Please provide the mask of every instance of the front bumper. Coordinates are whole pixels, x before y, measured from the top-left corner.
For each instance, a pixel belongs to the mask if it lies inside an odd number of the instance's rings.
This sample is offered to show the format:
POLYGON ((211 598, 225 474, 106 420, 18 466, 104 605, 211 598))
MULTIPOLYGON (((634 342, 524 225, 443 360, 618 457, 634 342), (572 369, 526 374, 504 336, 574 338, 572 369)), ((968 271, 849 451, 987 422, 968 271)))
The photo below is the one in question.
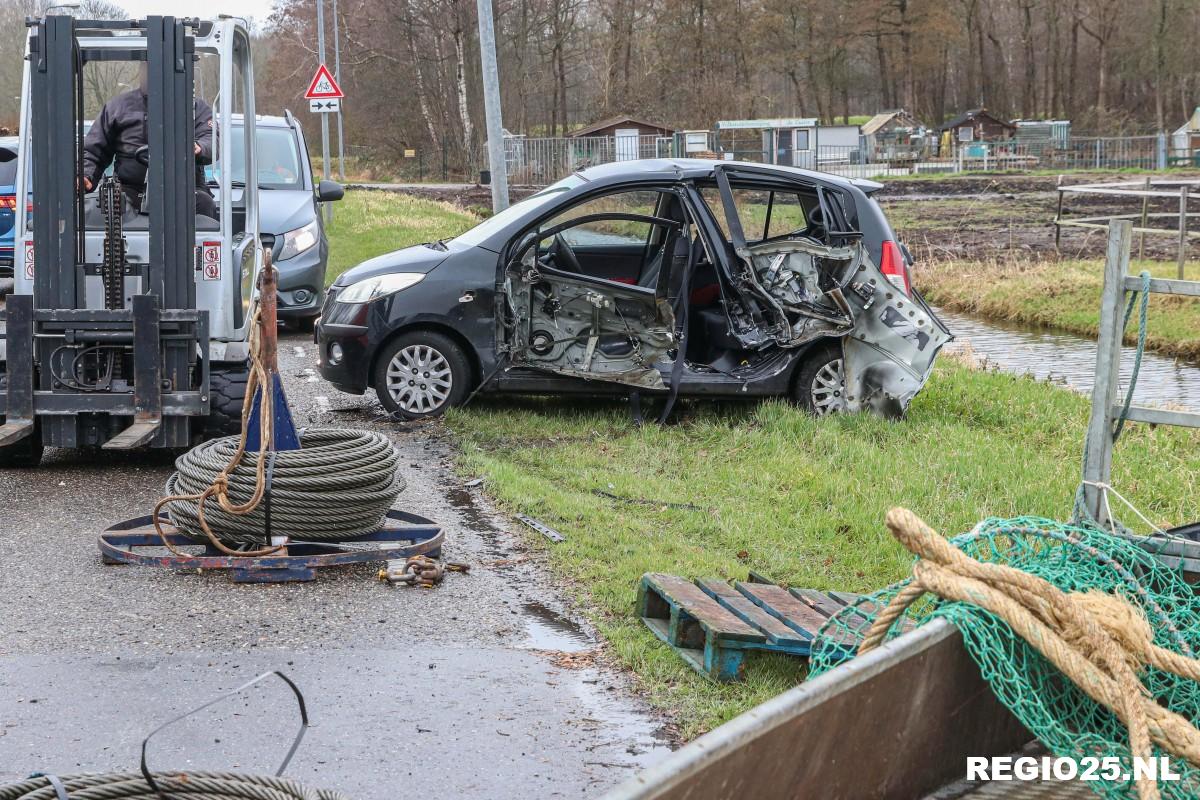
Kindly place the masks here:
POLYGON ((326 249, 318 245, 288 260, 276 262, 275 266, 279 273, 277 294, 278 298, 278 317, 286 319, 313 317, 319 313, 323 297, 326 267, 326 249))
POLYGON ((322 377, 340 391, 352 394, 361 394, 368 388, 371 352, 369 330, 366 320, 366 306, 338 304, 333 300, 336 289, 330 289, 327 293, 321 316, 314 328, 314 340, 317 346, 319 370, 322 377), (335 353, 334 344, 340 348, 340 353, 335 353))

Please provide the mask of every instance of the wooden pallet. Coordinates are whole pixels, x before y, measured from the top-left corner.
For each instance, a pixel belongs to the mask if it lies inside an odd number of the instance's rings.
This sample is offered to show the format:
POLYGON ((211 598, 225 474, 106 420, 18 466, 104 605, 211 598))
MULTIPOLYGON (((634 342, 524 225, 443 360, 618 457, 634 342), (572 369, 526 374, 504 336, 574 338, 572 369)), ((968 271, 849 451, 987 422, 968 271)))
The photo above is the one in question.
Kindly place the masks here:
MULTIPOLYGON (((808 589, 786 589, 772 583, 735 581, 733 585, 719 579, 700 579, 693 582, 681 577, 657 573, 646 573, 640 580, 637 602, 638 614, 655 635, 678 652, 693 668, 714 680, 723 682, 737 680, 743 676, 745 653, 749 650, 766 650, 805 658, 810 655, 812 643, 818 632, 831 615, 856 602, 860 596, 843 593, 825 593, 808 589)), ((848 640, 846 654, 852 655, 855 643, 848 640)))

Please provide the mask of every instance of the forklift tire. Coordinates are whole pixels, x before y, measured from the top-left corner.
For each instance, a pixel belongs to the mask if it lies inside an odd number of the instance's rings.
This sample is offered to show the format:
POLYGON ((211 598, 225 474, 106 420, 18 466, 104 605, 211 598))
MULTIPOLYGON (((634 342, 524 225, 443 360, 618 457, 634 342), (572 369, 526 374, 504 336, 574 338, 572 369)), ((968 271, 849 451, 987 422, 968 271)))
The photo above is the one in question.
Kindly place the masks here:
MULTIPOLYGON (((32 434, 12 444, 0 446, 0 468, 29 468, 38 466, 42 458, 44 448, 41 438, 40 424, 35 421, 34 430, 32 434)), ((7 380, 4 374, 0 372, 0 391, 7 391, 7 380)), ((0 414, 0 424, 4 423, 4 417, 0 414)))
POLYGON ((213 369, 210 374, 210 412, 204 423, 204 440, 239 434, 242 426, 242 413, 249 375, 248 367, 240 369, 213 369))

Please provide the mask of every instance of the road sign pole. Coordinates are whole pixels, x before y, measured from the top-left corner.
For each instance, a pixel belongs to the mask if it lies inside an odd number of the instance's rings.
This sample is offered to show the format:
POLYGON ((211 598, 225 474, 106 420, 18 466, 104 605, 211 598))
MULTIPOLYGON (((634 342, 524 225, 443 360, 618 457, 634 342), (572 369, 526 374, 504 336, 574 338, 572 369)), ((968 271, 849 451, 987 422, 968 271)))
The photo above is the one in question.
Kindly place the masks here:
MULTIPOLYGON (((340 70, 340 37, 338 11, 338 0, 332 0, 334 48, 334 59, 335 63, 334 70, 335 78, 340 88, 342 78, 340 70)), ((339 180, 345 183, 343 120, 342 111, 339 104, 337 112, 338 169, 339 180)))
POLYGON ((492 0, 477 0, 487 138, 493 212, 497 213, 509 206, 509 197, 504 145, 492 4, 492 0))
MULTIPOLYGON (((322 179, 328 179, 330 174, 330 151, 328 114, 321 114, 322 148, 323 163, 322 172, 322 179)), ((324 0, 317 0, 316 6, 317 12, 318 58, 320 65, 324 66, 326 58, 324 27, 324 0)), ((326 219, 327 223, 332 221, 332 204, 326 203, 324 205, 326 219)))

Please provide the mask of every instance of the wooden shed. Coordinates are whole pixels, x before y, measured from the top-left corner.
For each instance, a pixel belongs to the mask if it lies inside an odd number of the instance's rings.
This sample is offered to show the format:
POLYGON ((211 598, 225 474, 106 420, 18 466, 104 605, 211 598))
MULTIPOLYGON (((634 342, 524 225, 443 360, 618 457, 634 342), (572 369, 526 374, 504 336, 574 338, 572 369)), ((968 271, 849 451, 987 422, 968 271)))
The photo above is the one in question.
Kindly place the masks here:
POLYGON ((940 126, 938 130, 944 133, 949 132, 953 141, 963 143, 982 141, 999 141, 1012 138, 1016 131, 1016 126, 1005 120, 995 117, 983 108, 968 110, 940 126))
POLYGON ((927 131, 925 126, 902 108, 877 113, 861 127, 864 146, 872 160, 891 160, 916 158, 922 151, 927 131))
POLYGON ((598 140, 606 140, 605 147, 611 142, 613 160, 619 161, 655 157, 670 152, 670 139, 675 131, 671 127, 626 115, 620 115, 595 122, 567 134, 570 139, 587 139, 592 147, 602 143, 598 140), (658 140, 667 140, 662 145, 658 140))

